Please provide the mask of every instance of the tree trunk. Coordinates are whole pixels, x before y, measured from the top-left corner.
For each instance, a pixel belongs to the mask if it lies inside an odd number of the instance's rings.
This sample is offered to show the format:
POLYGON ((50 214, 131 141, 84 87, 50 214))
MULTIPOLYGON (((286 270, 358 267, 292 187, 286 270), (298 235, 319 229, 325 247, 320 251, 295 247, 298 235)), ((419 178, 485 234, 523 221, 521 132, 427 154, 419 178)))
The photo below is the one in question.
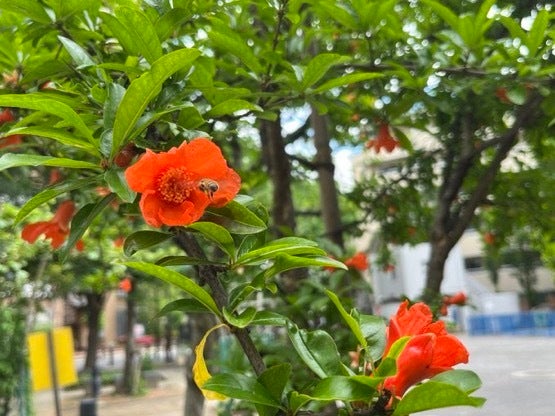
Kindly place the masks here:
POLYGON ((332 158, 332 153, 330 145, 330 139, 326 117, 317 113, 316 109, 312 108, 311 119, 311 124, 314 131, 314 142, 316 150, 316 155, 314 160, 318 173, 318 182, 320 190, 320 205, 324 224, 327 237, 341 249, 344 247, 341 218, 338 200, 338 193, 334 177, 334 166, 332 158))
POLYGON ((92 370, 96 367, 97 351, 99 344, 99 333, 100 315, 102 310, 104 299, 104 294, 92 293, 86 293, 87 305, 87 319, 88 323, 87 352, 84 368, 88 370, 92 370))
POLYGON ((136 306, 135 302, 136 284, 137 284, 136 279, 132 279, 132 289, 127 293, 126 308, 127 308, 125 346, 125 356, 124 369, 121 384, 118 388, 118 392, 123 394, 132 395, 137 394, 139 389, 139 378, 135 373, 141 369, 137 366, 138 354, 134 340, 134 328, 136 321, 136 306))

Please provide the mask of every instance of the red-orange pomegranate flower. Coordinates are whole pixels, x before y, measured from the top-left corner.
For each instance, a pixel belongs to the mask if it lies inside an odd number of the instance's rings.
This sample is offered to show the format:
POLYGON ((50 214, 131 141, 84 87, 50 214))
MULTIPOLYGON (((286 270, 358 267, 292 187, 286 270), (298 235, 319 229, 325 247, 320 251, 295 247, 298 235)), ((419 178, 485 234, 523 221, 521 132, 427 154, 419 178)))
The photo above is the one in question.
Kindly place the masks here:
POLYGON ((406 336, 410 337, 409 341, 397 359, 397 373, 393 376, 387 378, 384 383, 384 388, 392 392, 396 397, 401 397, 409 387, 444 371, 451 370, 454 365, 468 362, 468 352, 459 339, 447 333, 444 321, 434 321, 430 308, 425 303, 416 303, 409 308, 408 301, 404 301, 400 306, 396 314, 392 317, 387 332, 386 355, 393 343, 400 338, 406 336))
POLYGON ((23 141, 21 135, 17 134, 13 135, 12 135, 0 138, 0 149, 10 147, 16 147, 20 145, 23 141))
POLYGON ((151 226, 159 227, 163 225, 174 226, 181 226, 190 224, 196 221, 201 217, 208 206, 223 206, 232 200, 240 190, 241 180, 239 176, 233 169, 229 168, 218 146, 208 139, 204 138, 197 138, 188 143, 184 142, 177 148, 172 148, 167 152, 155 153, 148 149, 137 162, 125 171, 125 177, 131 189, 142 194, 140 202, 140 208, 146 222, 151 226))
POLYGON ((363 271, 367 270, 369 266, 367 257, 365 253, 359 252, 358 252, 350 258, 344 261, 344 263, 347 267, 357 269, 355 270, 363 271))
POLYGON ((395 148, 399 146, 399 142, 396 138, 392 136, 390 132, 390 128, 389 124, 384 122, 379 123, 378 133, 374 139, 368 141, 365 146, 370 149, 373 149, 378 154, 383 147, 387 152, 391 153, 395 148))
POLYGON ((22 231, 22 238, 29 243, 34 243, 43 233, 46 239, 50 239, 52 248, 56 249, 60 247, 64 242, 69 233, 69 224, 75 212, 75 206, 73 202, 69 200, 60 204, 54 216, 51 220, 32 223, 25 226, 22 231))

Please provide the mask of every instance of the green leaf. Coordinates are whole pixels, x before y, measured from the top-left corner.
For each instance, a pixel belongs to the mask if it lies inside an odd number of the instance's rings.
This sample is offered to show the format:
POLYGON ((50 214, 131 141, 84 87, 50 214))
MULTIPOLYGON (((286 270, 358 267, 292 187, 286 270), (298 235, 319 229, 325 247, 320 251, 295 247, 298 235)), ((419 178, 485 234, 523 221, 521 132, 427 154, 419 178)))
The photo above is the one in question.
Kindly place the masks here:
POLYGON ((156 263, 157 265, 164 266, 173 266, 196 265, 206 265, 219 264, 223 265, 226 263, 219 263, 212 260, 192 257, 186 256, 169 256, 159 259, 156 263))
POLYGON ((131 234, 126 238, 124 243, 123 250, 126 256, 131 256, 137 252, 137 251, 152 247, 161 243, 168 240, 173 237, 173 234, 150 230, 141 230, 143 231, 138 231, 131 234))
POLYGON ((310 401, 311 401, 311 397, 305 394, 300 394, 300 393, 296 391, 292 391, 290 395, 289 396, 289 405, 293 415, 296 415, 298 411, 310 401))
POLYGON ((236 263, 245 265, 250 264, 258 264, 268 259, 276 257, 279 254, 304 254, 321 255, 326 253, 318 247, 316 243, 310 240, 298 237, 285 237, 269 242, 264 246, 250 251, 238 258, 236 263))
POLYGON ((519 87, 509 89, 507 92, 507 98, 513 103, 517 105, 522 105, 526 102, 528 93, 527 89, 523 86, 517 86, 519 87))
MULTIPOLYGON (((109 83, 106 88, 106 99, 104 103, 104 112, 103 110, 104 118, 104 128, 107 130, 112 129, 114 124, 116 112, 124 96, 126 91, 124 87, 118 84, 114 83, 109 83)), ((109 151, 106 155, 109 156, 109 151)), ((110 147, 111 149, 111 142, 110 147)))
POLYGON ((455 386, 461 390, 469 394, 475 391, 481 387, 482 383, 480 379, 477 374, 472 371, 468 370, 458 369, 453 369, 455 370, 446 371, 435 376, 430 380, 443 383, 450 384, 455 386))
POLYGON ((149 103, 152 99, 160 93, 164 81, 176 72, 190 65, 200 54, 199 50, 183 48, 169 53, 154 62, 150 71, 145 72, 141 77, 132 81, 121 101, 116 113, 113 131, 113 145, 111 154, 112 158, 119 150, 130 138, 130 134, 149 103))
POLYGON ((62 36, 58 36, 58 38, 65 48, 70 55, 76 65, 76 69, 83 69, 95 65, 95 63, 86 51, 78 44, 72 40, 62 36))
POLYGON ((376 392, 376 388, 380 381, 371 378, 367 376, 332 376, 320 380, 309 395, 312 400, 326 401, 339 400, 349 402, 361 400, 367 402, 373 397, 376 392))
POLYGON ((132 203, 136 197, 136 193, 130 189, 124 176, 124 171, 120 169, 115 168, 111 168, 106 171, 104 176, 105 180, 108 185, 110 190, 118 195, 121 200, 128 203, 132 203))
POLYGON ((3 134, 3 136, 8 136, 13 134, 32 135, 52 139, 62 144, 81 149, 86 151, 90 154, 98 157, 99 153, 97 147, 88 141, 81 139, 73 134, 60 129, 44 126, 31 126, 27 127, 16 127, 3 134))
POLYGON ((465 406, 480 407, 486 402, 484 398, 468 396, 465 392, 450 384, 446 384, 432 381, 428 381, 409 390, 401 399, 392 415, 395 416, 403 416, 427 410, 453 406, 465 406))
POLYGON ((14 221, 14 225, 19 223, 31 213, 34 209, 59 195, 66 193, 75 189, 80 189, 89 187, 94 184, 98 183, 99 179, 98 177, 93 177, 82 179, 65 181, 47 188, 34 196, 25 203, 18 212, 14 221))
POLYGON ((459 17, 452 10, 438 2, 434 0, 420 0, 425 4, 431 7, 440 17, 444 21, 456 32, 459 33, 459 17))
POLYGON ((185 129, 196 129, 201 126, 206 122, 202 115, 196 107, 191 105, 188 105, 180 110, 179 115, 179 125, 185 129))
POLYGON ((217 316, 221 318, 221 314, 215 302, 209 293, 191 279, 182 274, 172 270, 149 263, 141 262, 126 262, 124 264, 131 268, 151 275, 159 279, 171 284, 176 287, 183 290, 197 300, 217 316))
POLYGON ((109 194, 96 203, 86 204, 76 213, 71 222, 70 232, 67 241, 60 251, 60 258, 62 262, 66 260, 72 247, 80 240, 92 222, 115 198, 115 194, 109 194))
POLYGON ((375 361, 381 357, 384 351, 386 340, 386 324, 383 318, 378 316, 362 314, 358 316, 358 322, 363 335, 367 342, 367 346, 366 350, 369 354, 372 360, 375 361))
POLYGON ((209 207, 205 212, 205 219, 220 225, 226 229, 232 234, 254 234, 266 230, 267 226, 263 221, 250 210, 242 204, 236 201, 231 201, 223 207, 216 208, 214 207, 209 207))
POLYGON ((240 374, 218 374, 212 376, 201 388, 217 392, 231 398, 245 401, 251 403, 265 405, 281 409, 283 409, 280 403, 275 399, 270 391, 261 383, 255 378, 240 374))
POLYGON ((250 324, 253 325, 279 326, 285 326, 289 320, 288 318, 276 312, 270 311, 264 310, 266 311, 258 311, 252 320, 250 324))
POLYGON ((107 13, 101 13, 104 21, 125 50, 131 55, 142 56, 151 64, 161 57, 163 53, 161 45, 155 29, 149 18, 139 8, 122 6, 115 9, 115 16, 107 13))
POLYGON ((226 229, 221 226, 211 222, 207 222, 199 221, 187 226, 187 229, 195 230, 201 233, 206 238, 214 242, 233 260, 235 257, 236 249, 234 241, 230 233, 226 229))
POLYGON ((255 316, 256 310, 252 307, 247 307, 244 311, 237 315, 235 315, 229 311, 224 307, 223 312, 224 317, 228 323, 235 327, 244 328, 248 326, 251 322, 255 316))
POLYGON ((8 153, 0 156, 0 171, 14 167, 25 166, 43 166, 60 167, 78 169, 88 169, 101 170, 98 165, 89 162, 71 159, 38 155, 18 154, 8 153))
POLYGON ((524 41, 528 49, 531 56, 536 56, 540 47, 548 36, 548 28, 550 20, 550 13, 545 9, 538 12, 530 29, 527 36, 523 41, 524 41))
POLYGON ((15 1, 9 0, 0 0, 0 9, 4 11, 11 11, 19 14, 24 17, 29 18, 35 21, 40 23, 51 24, 52 22, 41 3, 35 0, 19 0, 15 1))
POLYGON ((343 375, 345 372, 335 343, 329 334, 322 330, 308 331, 299 329, 294 323, 288 323, 287 327, 289 337, 295 349, 303 361, 318 377, 323 378, 334 375, 343 375))
MULTIPOLYGON (((267 389, 276 401, 280 402, 285 388, 290 378, 292 368, 289 363, 285 363, 281 364, 275 365, 267 369, 258 377, 258 381, 267 389)), ((260 416, 272 416, 277 413, 277 409, 261 405, 257 405, 257 411, 260 416)))
POLYGON ((379 365, 374 372, 375 377, 385 377, 393 375, 396 373, 396 361, 410 339, 410 336, 404 336, 395 341, 389 350, 386 357, 382 359, 379 365))
POLYGON ((220 49, 235 56, 256 75, 263 73, 263 68, 259 60, 253 52, 252 48, 247 45, 246 40, 238 34, 225 27, 224 23, 214 18, 211 20, 213 24, 209 33, 208 36, 215 46, 220 49))
MULTIPOLYGON (((285 253, 276 254, 273 265, 261 273, 264 277, 264 281, 273 276, 286 271, 299 268, 310 267, 325 267, 346 268, 341 262, 324 256, 314 256, 309 253, 311 257, 295 256, 285 253)), ((315 248, 311 249, 315 251, 315 248)))
POLYGON ((246 110, 259 112, 263 110, 261 107, 248 101, 240 99, 230 99, 220 103, 216 105, 210 110, 206 114, 206 116, 214 118, 219 117, 225 115, 233 114, 238 111, 246 110))
POLYGON ((22 108, 40 111, 60 117, 65 121, 84 137, 94 144, 95 140, 92 135, 90 130, 78 114, 68 105, 56 100, 42 97, 40 93, 32 94, 10 94, 0 95, 0 107, 9 107, 22 108))
POLYGON ((359 344, 362 348, 366 348, 367 344, 367 341, 363 334, 358 321, 350 314, 344 309, 337 295, 329 290, 326 290, 326 293, 338 310, 340 314, 349 327, 351 331, 355 336, 359 344))
POLYGON ((196 299, 182 298, 183 299, 178 299, 167 304, 157 313, 153 319, 163 316, 175 311, 180 311, 186 313, 200 313, 211 312, 208 308, 196 299))
POLYGON ((379 73, 367 72, 369 73, 357 73, 344 75, 339 77, 333 78, 325 82, 319 86, 311 90, 311 93, 316 94, 329 90, 333 88, 340 87, 345 85, 349 85, 363 81, 383 77, 383 74, 379 73))
POLYGON ((332 66, 351 60, 349 57, 338 55, 340 54, 326 53, 321 53, 323 54, 316 55, 307 65, 300 83, 300 89, 303 91, 317 83, 327 72, 332 66))

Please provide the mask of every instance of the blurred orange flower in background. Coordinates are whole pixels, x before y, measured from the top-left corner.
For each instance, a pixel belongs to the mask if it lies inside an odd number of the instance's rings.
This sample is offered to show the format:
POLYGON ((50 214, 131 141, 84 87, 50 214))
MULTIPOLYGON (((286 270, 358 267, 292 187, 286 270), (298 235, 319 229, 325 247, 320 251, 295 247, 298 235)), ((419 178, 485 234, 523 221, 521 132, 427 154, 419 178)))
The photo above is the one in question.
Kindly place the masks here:
POLYGON ((408 301, 404 301, 399 307, 397 312, 391 319, 387 331, 387 340, 384 355, 386 355, 394 342, 403 337, 410 336, 409 341, 397 359, 397 373, 393 376, 386 378, 383 388, 392 392, 396 397, 401 397, 409 387, 442 372, 451 370, 454 365, 468 362, 469 353, 459 339, 452 335, 448 334, 443 321, 433 321, 433 315, 428 305, 420 302, 409 307, 408 301))
POLYGON ((358 252, 350 258, 344 261, 344 263, 347 267, 357 269, 355 270, 363 271, 367 270, 369 266, 368 260, 366 254, 362 252, 358 252))
POLYGON ((208 206, 220 207, 231 201, 239 191, 241 183, 240 177, 233 169, 229 168, 218 146, 207 138, 198 138, 173 148, 166 152, 155 153, 148 148, 137 162, 125 171, 125 176, 131 190, 141 193, 140 208, 146 222, 153 227, 187 225, 199 220, 208 206))
POLYGON ((365 144, 366 148, 373 149, 377 154, 383 148, 390 153, 399 146, 399 141, 395 137, 391 135, 390 130, 389 124, 384 122, 379 122, 378 133, 374 139, 370 140, 365 144))
POLYGON ((60 247, 64 242, 69 233, 69 224, 75 212, 75 206, 73 201, 69 200, 61 203, 52 219, 48 221, 42 221, 28 224, 23 228, 21 236, 26 241, 33 244, 43 233, 46 239, 50 239, 52 248, 56 249, 60 247))

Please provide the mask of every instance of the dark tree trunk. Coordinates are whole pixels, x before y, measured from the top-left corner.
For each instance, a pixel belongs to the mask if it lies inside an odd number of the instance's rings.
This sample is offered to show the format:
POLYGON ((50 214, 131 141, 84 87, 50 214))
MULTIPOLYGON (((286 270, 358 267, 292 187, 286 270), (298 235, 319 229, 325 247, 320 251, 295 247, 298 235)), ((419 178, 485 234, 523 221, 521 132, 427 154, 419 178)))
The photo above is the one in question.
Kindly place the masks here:
POLYGON ((123 375, 121 384, 117 391, 123 394, 133 395, 138 393, 139 385, 139 375, 135 373, 140 370, 137 360, 139 359, 134 340, 134 328, 136 321, 136 304, 135 300, 136 286, 136 279, 133 279, 131 291, 127 294, 126 306, 127 312, 126 320, 125 353, 125 358, 123 375))
POLYGON ((427 270, 427 278, 423 296, 424 301, 430 302, 440 294, 446 260, 451 250, 471 223, 474 217, 476 209, 485 202, 503 162, 512 148, 516 145, 523 128, 530 124, 540 107, 542 96, 535 91, 530 93, 526 103, 519 108, 512 127, 496 137, 482 141, 478 146, 475 142, 474 133, 480 126, 475 125, 471 109, 465 114, 463 113, 456 128, 458 135, 456 145, 460 147, 454 150, 452 146, 446 150, 446 154, 442 182, 438 193, 437 206, 430 236, 431 252, 427 270), (487 164, 482 165, 478 162, 485 151, 492 151, 493 155, 487 164), (472 175, 480 178, 472 188, 464 185, 472 175), (460 198, 463 191, 465 196, 460 198))
POLYGON ((96 366, 97 350, 99 346, 99 331, 100 315, 102 310, 104 299, 104 294, 92 293, 86 293, 87 305, 88 334, 87 341, 87 351, 84 369, 93 370, 96 366))
POLYGON ((327 237, 340 248, 344 247, 341 218, 338 200, 338 193, 334 177, 334 173, 335 167, 333 163, 329 132, 326 117, 322 115, 318 114, 316 110, 312 107, 311 120, 311 124, 314 131, 314 141, 316 152, 314 163, 318 172, 318 181, 320 192, 320 205, 324 224, 327 237))
POLYGON ((294 213, 294 207, 291 189, 291 170, 289 158, 285 150, 285 142, 282 135, 279 115, 276 121, 261 120, 261 136, 263 144, 263 152, 265 156, 268 171, 273 187, 273 198, 272 215, 274 231, 277 236, 290 235, 294 231, 296 223, 294 213))

